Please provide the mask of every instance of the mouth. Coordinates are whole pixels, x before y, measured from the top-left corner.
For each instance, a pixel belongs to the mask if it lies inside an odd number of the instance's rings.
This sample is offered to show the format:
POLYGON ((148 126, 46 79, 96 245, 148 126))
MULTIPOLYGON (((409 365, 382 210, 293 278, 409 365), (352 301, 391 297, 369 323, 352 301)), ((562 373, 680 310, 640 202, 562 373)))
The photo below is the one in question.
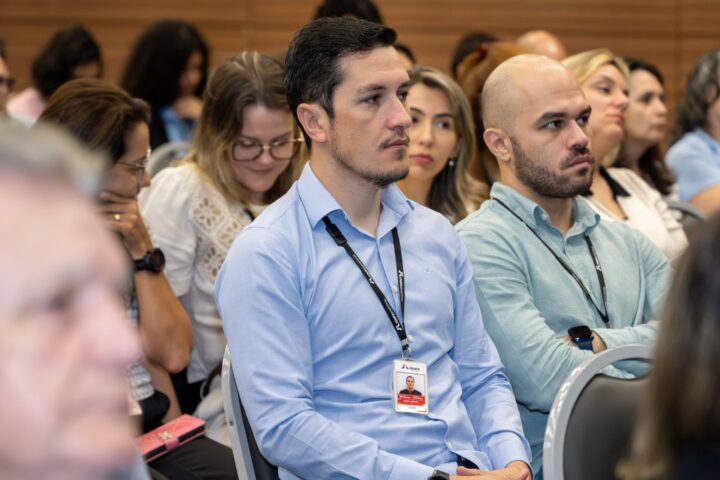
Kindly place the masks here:
POLYGON ((619 114, 614 114, 610 115, 610 118, 615 120, 618 123, 622 125, 625 121, 625 118, 623 114, 617 113, 619 114))
POLYGON ((578 166, 592 166, 594 163, 594 159, 591 155, 583 154, 585 155, 580 155, 576 157, 567 164, 566 167, 567 169, 578 166))
POLYGON ((406 148, 409 144, 409 137, 402 137, 400 138, 391 139, 384 141, 380 149, 401 148, 406 148))
POLYGON ((433 157, 430 154, 421 153, 417 154, 411 154, 410 159, 416 164, 420 166, 427 166, 433 163, 434 161, 433 157))

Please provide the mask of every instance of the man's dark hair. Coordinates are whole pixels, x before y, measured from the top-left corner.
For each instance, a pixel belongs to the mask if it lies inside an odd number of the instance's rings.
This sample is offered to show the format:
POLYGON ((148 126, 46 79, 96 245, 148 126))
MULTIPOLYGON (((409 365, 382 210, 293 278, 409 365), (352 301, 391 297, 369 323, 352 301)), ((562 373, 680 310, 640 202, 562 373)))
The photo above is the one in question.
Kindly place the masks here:
POLYGON ((208 44, 198 30, 190 23, 177 20, 163 20, 152 25, 142 33, 134 47, 126 65, 121 85, 131 95, 147 101, 154 110, 173 103, 180 95, 179 81, 189 59, 194 52, 199 52, 202 60, 201 69, 202 75, 201 80, 194 93, 197 97, 201 97, 206 85, 208 74, 208 67, 210 54, 208 44))
POLYGON ((325 0, 325 2, 318 7, 314 18, 335 17, 351 16, 357 18, 380 24, 384 23, 378 7, 370 0, 325 0))
MULTIPOLYGON (((285 86, 289 105, 294 117, 297 121, 297 107, 302 103, 317 103, 325 109, 331 119, 334 118, 333 99, 334 91, 343 80, 343 73, 340 67, 340 59, 346 56, 362 52, 368 52, 376 48, 394 45, 397 36, 395 30, 382 25, 351 17, 318 18, 296 32, 290 44, 286 59, 285 86)), ((303 133, 307 147, 311 149, 311 141, 303 128, 303 133)))
POLYGON ((67 29, 61 30, 54 34, 38 56, 34 60, 32 66, 32 76, 34 85, 46 100, 63 84, 73 78, 72 73, 74 68, 80 65, 96 61, 100 67, 100 76, 102 76, 102 64, 100 47, 89 31, 82 26, 78 25, 67 29))

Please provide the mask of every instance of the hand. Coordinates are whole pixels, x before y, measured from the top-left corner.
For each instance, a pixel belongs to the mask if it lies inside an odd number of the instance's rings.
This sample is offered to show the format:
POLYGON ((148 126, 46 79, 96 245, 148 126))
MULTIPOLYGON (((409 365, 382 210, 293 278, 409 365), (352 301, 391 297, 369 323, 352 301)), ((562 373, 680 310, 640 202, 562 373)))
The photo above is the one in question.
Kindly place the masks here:
POLYGON ((523 461, 514 461, 507 465, 505 468, 491 471, 485 471, 478 469, 471 469, 463 467, 458 467, 456 476, 451 476, 450 479, 463 480, 467 479, 486 480, 531 480, 530 469, 523 461))
POLYGON ((193 95, 187 95, 179 97, 173 104, 172 108, 179 117, 185 119, 196 120, 200 117, 202 109, 202 100, 193 95))
POLYGON ((139 260, 153 247, 151 239, 142 219, 136 199, 132 198, 124 197, 105 191, 100 194, 101 205, 100 211, 111 229, 117 232, 121 237, 124 245, 130 256, 134 260, 139 260))

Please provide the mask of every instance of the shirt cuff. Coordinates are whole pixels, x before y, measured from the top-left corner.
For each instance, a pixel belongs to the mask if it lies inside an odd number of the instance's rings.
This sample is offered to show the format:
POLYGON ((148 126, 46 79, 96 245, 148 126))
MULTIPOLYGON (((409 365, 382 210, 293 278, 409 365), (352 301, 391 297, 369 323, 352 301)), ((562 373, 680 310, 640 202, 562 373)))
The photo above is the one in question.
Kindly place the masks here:
POLYGON ((434 470, 433 468, 419 463, 404 457, 397 456, 394 464, 389 476, 388 475, 387 480, 406 480, 410 479, 417 480, 424 480, 431 476, 434 470))
POLYGON ((505 467, 510 463, 514 461, 521 461, 525 463, 529 466, 531 465, 531 458, 529 445, 526 440, 522 439, 513 433, 506 432, 494 435, 492 445, 487 445, 487 452, 494 469, 501 469, 505 467))

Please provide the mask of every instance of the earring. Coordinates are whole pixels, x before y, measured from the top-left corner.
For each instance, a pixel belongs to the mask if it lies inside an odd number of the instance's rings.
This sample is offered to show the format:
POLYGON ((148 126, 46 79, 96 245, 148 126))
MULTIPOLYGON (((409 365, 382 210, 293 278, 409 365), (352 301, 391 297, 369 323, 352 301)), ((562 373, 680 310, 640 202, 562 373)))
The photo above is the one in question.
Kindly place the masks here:
POLYGON ((448 162, 449 167, 452 168, 455 166, 455 162, 456 163, 454 158, 450 158, 448 162))

